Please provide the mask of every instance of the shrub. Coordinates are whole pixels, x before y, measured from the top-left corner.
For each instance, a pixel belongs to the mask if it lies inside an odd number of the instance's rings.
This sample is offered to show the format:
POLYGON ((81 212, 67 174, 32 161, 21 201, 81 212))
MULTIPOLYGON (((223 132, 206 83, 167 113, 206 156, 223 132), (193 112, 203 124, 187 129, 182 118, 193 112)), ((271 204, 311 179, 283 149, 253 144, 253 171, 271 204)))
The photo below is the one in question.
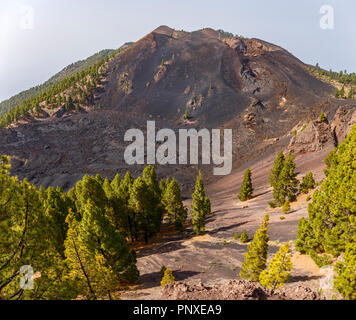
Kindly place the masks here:
POLYGON ((310 257, 311 257, 318 267, 322 267, 326 265, 330 265, 332 263, 332 259, 329 256, 325 255, 319 255, 313 251, 310 252, 310 257))
POLYGON ((268 205, 272 208, 276 208, 276 204, 272 201, 268 201, 268 205))
POLYGON ((170 269, 167 268, 164 273, 164 275, 161 282, 161 287, 164 288, 167 284, 172 283, 174 284, 175 282, 175 278, 172 273, 170 269))
POLYGON ((160 270, 161 279, 162 278, 163 278, 166 268, 167 270, 166 266, 163 265, 160 270))
POLYGON ((289 200, 286 200, 282 207, 282 211, 285 213, 289 213, 291 208, 289 200))
POLYGON ((326 122, 326 118, 324 113, 322 111, 319 118, 321 122, 326 122))
POLYGON ((259 281, 261 285, 267 288, 271 288, 272 291, 278 288, 283 286, 288 281, 290 277, 290 273, 293 265, 291 261, 291 255, 289 247, 291 246, 287 243, 280 248, 271 261, 269 265, 269 270, 262 271, 259 277, 259 281))
POLYGON ((188 120, 189 116, 187 108, 185 111, 185 115, 184 116, 185 120, 188 120))
POLYGON ((236 232, 233 237, 234 240, 238 240, 239 239, 239 235, 238 232, 236 232))
POLYGON ((248 241, 249 239, 246 231, 243 231, 240 237, 240 241, 243 243, 249 242, 248 241))
POLYGON ((312 172, 309 172, 303 177, 302 182, 300 185, 300 193, 308 194, 306 193, 310 192, 308 191, 315 188, 316 183, 313 177, 313 176, 312 172))

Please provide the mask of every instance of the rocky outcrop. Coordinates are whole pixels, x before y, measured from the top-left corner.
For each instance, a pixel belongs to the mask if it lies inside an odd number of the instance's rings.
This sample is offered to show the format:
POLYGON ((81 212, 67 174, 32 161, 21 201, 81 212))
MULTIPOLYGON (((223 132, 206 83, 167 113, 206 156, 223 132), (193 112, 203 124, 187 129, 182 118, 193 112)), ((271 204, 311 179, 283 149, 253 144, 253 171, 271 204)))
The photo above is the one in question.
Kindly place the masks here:
POLYGON ((284 287, 273 292, 264 288, 257 283, 241 280, 230 280, 214 285, 206 285, 202 283, 192 284, 187 284, 183 282, 179 282, 167 285, 163 290, 161 298, 167 300, 248 300, 323 300, 319 293, 307 287, 300 285, 284 287))
POLYGON ((353 106, 342 106, 337 109, 337 110, 331 124, 331 130, 333 134, 337 144, 342 143, 342 142, 350 132, 352 127, 356 122, 356 108, 353 106))
POLYGON ((333 148, 343 141, 350 132, 352 127, 356 122, 356 106, 341 106, 337 108, 331 123, 326 119, 325 121, 316 120, 312 121, 307 124, 299 125, 297 129, 293 132, 293 136, 288 147, 288 151, 294 153, 294 154, 320 151, 326 148, 333 148))
POLYGON ((331 147, 335 146, 334 138, 330 129, 330 125, 326 122, 322 122, 317 120, 304 125, 296 131, 294 136, 292 138, 288 147, 288 151, 292 152, 295 154, 320 151, 327 147, 331 147))

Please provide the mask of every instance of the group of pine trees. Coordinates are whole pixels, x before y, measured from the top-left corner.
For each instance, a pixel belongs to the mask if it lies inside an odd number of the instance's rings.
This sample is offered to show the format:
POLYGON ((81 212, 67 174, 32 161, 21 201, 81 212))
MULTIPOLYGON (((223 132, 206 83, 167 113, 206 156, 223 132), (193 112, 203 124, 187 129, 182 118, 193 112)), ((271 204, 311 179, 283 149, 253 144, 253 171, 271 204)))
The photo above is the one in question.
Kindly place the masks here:
MULTIPOLYGON (((2 250, 0 257, 0 299, 73 299, 81 295, 87 299, 117 299, 121 286, 137 281, 139 274, 136 264, 136 252, 129 247, 130 242, 142 241, 146 242, 160 231, 163 215, 166 214, 170 224, 182 232, 187 216, 187 210, 183 205, 179 183, 174 179, 161 180, 159 185, 153 165, 146 167, 141 176, 134 179, 128 171, 123 179, 119 174, 111 180, 98 175, 94 177, 86 175, 71 189, 66 193, 59 187, 46 189, 42 187, 38 189, 26 180, 21 181, 9 174, 10 166, 9 157, 3 156, 0 162, 0 246, 2 250), (34 290, 25 290, 19 287, 20 268, 26 265, 31 266, 35 273, 34 290)), ((205 194, 201 170, 197 179, 192 205, 192 221, 193 229, 197 235, 203 233, 205 228, 205 216, 211 212, 210 200, 205 194)))
POLYGON ((337 148, 330 152, 325 161, 327 167, 325 171, 326 179, 322 184, 320 189, 314 192, 312 202, 308 205, 309 219, 302 218, 299 223, 297 239, 295 243, 296 249, 303 254, 318 255, 332 254, 335 258, 344 253, 344 257, 343 261, 336 264, 335 269, 337 276, 335 280, 335 287, 346 299, 356 299, 356 188, 356 162, 355 158, 356 154, 356 125, 354 125, 348 137, 337 148))
POLYGON ((317 63, 316 67, 310 67, 309 70, 314 73, 315 73, 320 76, 324 76, 330 78, 331 80, 335 80, 345 85, 356 85, 356 76, 355 72, 349 73, 345 70, 344 71, 336 72, 330 69, 329 71, 324 69, 320 68, 318 64, 317 63))
POLYGON ((335 97, 337 98, 346 99, 353 99, 353 97, 355 93, 354 88, 352 87, 349 89, 347 95, 346 92, 344 84, 341 89, 337 89, 335 93, 335 97))
MULTIPOLYGON (((299 222, 297 239, 295 243, 296 250, 304 254, 309 254, 317 262, 331 262, 328 254, 337 257, 344 253, 343 259, 335 264, 334 270, 336 274, 334 286, 346 299, 356 299, 356 170, 356 125, 354 125, 350 133, 343 143, 331 152, 325 160, 326 166, 325 172, 326 178, 319 189, 314 192, 312 202, 308 205, 309 219, 302 218, 299 222)), ((274 288, 287 281, 291 264, 287 258, 290 244, 282 246, 270 264, 269 269, 265 271, 268 246, 268 216, 266 216, 260 228, 256 233, 247 253, 240 274, 242 278, 254 281, 258 281, 264 286, 274 288)), ((281 151, 275 160, 270 176, 270 183, 273 188, 274 201, 269 204, 273 207, 282 206, 284 211, 290 211, 290 202, 294 201, 298 193, 307 193, 316 187, 316 183, 311 172, 307 173, 303 178, 298 190, 298 182, 296 178, 294 157, 290 153, 286 158, 281 151)), ((253 190, 251 179, 251 170, 247 168, 238 198, 242 201, 251 199, 253 190)))
POLYGON ((324 69, 320 68, 318 64, 317 63, 316 67, 309 67, 309 71, 313 74, 314 74, 320 77, 325 77, 331 80, 336 81, 342 84, 342 85, 341 89, 337 89, 335 92, 335 96, 336 98, 345 99, 353 99, 355 92, 355 90, 353 86, 356 85, 356 74, 354 73, 347 73, 346 69, 345 71, 335 72, 330 69, 329 71, 324 69), (345 85, 349 86, 350 87, 347 93, 346 94, 345 85))
POLYGON ((5 114, 0 117, 0 129, 7 126, 23 117, 27 117, 30 113, 41 114, 42 107, 53 108, 65 105, 66 111, 76 110, 79 111, 80 107, 86 105, 92 105, 94 102, 94 95, 101 80, 102 75, 104 71, 104 65, 117 54, 119 49, 96 63, 63 79, 49 87, 35 96, 27 99, 17 106, 12 108, 5 114))
POLYGON ((260 227, 255 234, 253 239, 248 248, 248 250, 244 257, 244 261, 241 267, 240 276, 244 279, 255 282, 259 282, 263 286, 272 290, 272 291, 284 285, 289 279, 292 267, 290 247, 289 242, 282 245, 269 264, 268 269, 267 268, 267 264, 268 244, 269 238, 268 234, 269 216, 266 214, 260 227))
POLYGON ((60 188, 37 189, 26 180, 21 181, 9 175, 10 165, 8 157, 2 156, 0 163, 0 245, 1 249, 0 262, 0 299, 73 299, 81 295, 88 299, 117 298, 117 294, 122 286, 136 281, 139 275, 136 265, 136 252, 129 247, 129 242, 146 241, 159 232, 163 215, 166 211, 171 223, 181 230, 188 214, 182 203, 179 186, 175 179, 170 180, 164 189, 160 189, 154 168, 150 165, 144 169, 142 176, 134 179, 128 171, 123 179, 117 174, 113 180, 105 179, 98 175, 94 177, 86 175, 67 194, 60 188), (35 273, 34 290, 27 290, 19 287, 20 272, 21 266, 31 266, 35 273))
MULTIPOLYGON (((296 177, 297 175, 295 171, 296 164, 295 163, 293 154, 289 154, 286 158, 282 152, 280 152, 275 159, 273 168, 271 169, 271 173, 269 178, 271 186, 273 187, 273 193, 274 201, 269 203, 271 207, 289 207, 291 202, 295 201, 298 193, 308 193, 310 190, 315 188, 315 181, 311 172, 307 173, 302 179, 299 190, 298 188, 299 182, 296 177)), ((249 167, 245 173, 238 197, 239 201, 246 201, 252 199, 253 195, 253 190, 251 170, 249 167)))

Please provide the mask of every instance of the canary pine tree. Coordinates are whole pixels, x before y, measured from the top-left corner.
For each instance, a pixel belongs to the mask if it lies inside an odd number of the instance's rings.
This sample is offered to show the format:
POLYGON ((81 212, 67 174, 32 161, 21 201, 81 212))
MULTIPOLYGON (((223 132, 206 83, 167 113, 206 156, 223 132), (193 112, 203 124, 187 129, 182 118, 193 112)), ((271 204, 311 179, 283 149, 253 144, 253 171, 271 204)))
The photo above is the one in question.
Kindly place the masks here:
POLYGON ((329 253, 336 256, 344 252, 347 244, 353 242, 353 237, 356 233, 356 200, 355 196, 356 174, 356 163, 355 159, 356 141, 356 125, 354 125, 350 133, 344 141, 336 149, 330 153, 326 160, 327 168, 327 177, 321 186, 320 190, 316 190, 313 195, 313 201, 308 205, 309 218, 300 222, 298 230, 298 237, 296 241, 296 247, 298 251, 308 253, 311 251, 318 253, 329 253))
POLYGON ((291 202, 295 201, 298 190, 298 186, 299 182, 296 178, 295 168, 296 166, 293 154, 290 154, 285 158, 282 152, 280 152, 277 157, 274 163, 274 167, 272 168, 270 176, 270 183, 273 188, 274 205, 281 206, 288 200, 291 202))
POLYGON ((173 178, 166 187, 166 189, 162 201, 165 207, 166 212, 167 212, 170 223, 175 225, 176 228, 181 231, 183 230, 183 225, 187 217, 187 209, 183 205, 181 197, 181 193, 178 182, 173 178))
POLYGON ((155 233, 159 232, 161 226, 163 215, 163 208, 161 202, 161 192, 154 167, 151 164, 144 169, 142 174, 142 178, 146 185, 148 193, 149 201, 147 205, 149 206, 148 210, 155 227, 155 233))
POLYGON ((198 235, 202 234, 205 230, 205 219, 206 215, 210 214, 211 208, 210 202, 209 198, 205 195, 204 186, 202 178, 202 173, 200 169, 195 186, 195 190, 192 196, 192 203, 191 207, 192 217, 192 223, 194 232, 198 235))
POLYGON ((273 188, 273 196, 275 200, 279 199, 279 194, 282 187, 281 185, 280 176, 281 172, 284 167, 285 158, 283 152, 279 152, 274 162, 274 165, 271 171, 271 173, 269 177, 270 184, 273 188))
POLYGON ((145 182, 140 176, 134 182, 130 190, 130 209, 133 213, 134 234, 135 240, 144 240, 147 244, 149 238, 157 234, 157 217, 155 216, 156 210, 152 204, 152 194, 145 182))
POLYGON ((290 245, 288 242, 281 246, 280 248, 273 258, 269 264, 268 270, 263 270, 259 277, 259 281, 262 286, 268 288, 272 289, 272 291, 283 286, 288 281, 290 277, 290 273, 293 265, 291 259, 290 245))
POLYGON ((315 184, 316 184, 314 179, 313 176, 312 172, 309 172, 303 177, 302 182, 300 185, 300 193, 308 194, 306 193, 310 192, 308 191, 315 188, 315 184))
POLYGON ((244 261, 241 268, 240 274, 241 278, 251 281, 258 282, 260 274, 266 267, 268 248, 268 244, 269 238, 267 232, 268 231, 269 217, 270 216, 266 215, 263 220, 262 224, 255 234, 252 242, 248 247, 248 251, 244 257, 244 261))
POLYGON ((250 168, 248 168, 245 173, 242 185, 238 196, 239 200, 244 201, 248 201, 246 200, 252 199, 253 190, 251 178, 251 172, 250 168))

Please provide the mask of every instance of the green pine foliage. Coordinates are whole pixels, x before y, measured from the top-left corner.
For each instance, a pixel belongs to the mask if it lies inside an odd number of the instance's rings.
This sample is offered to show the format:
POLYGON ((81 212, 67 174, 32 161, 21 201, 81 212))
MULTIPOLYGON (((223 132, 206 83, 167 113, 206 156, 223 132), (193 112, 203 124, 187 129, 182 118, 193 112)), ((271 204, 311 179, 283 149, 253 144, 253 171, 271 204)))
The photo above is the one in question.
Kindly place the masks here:
MULTIPOLYGON (((67 194, 60 188, 36 188, 26 180, 22 181, 9 175, 10 162, 8 157, 2 156, 0 163, 0 246, 2 250, 0 257, 0 299, 74 299, 79 296, 89 299, 118 299, 121 288, 135 282, 139 275, 136 265, 136 253, 128 246, 128 241, 147 241, 159 231, 163 211, 161 193, 154 168, 149 166, 143 172, 143 176, 135 179, 128 173, 122 178, 117 174, 112 181, 99 175, 94 177, 86 175, 67 194), (34 281, 34 290, 23 290, 19 288, 20 266, 31 265, 35 273, 39 274, 34 281)), ((175 217, 175 224, 180 227, 186 218, 186 212, 183 208, 178 183, 174 179, 169 182, 166 192, 173 201, 169 207, 170 214, 175 217)), ((204 208, 207 209, 207 200, 204 208)))
POLYGON ((173 285, 175 282, 175 278, 172 273, 170 269, 166 268, 164 272, 164 275, 161 282, 161 287, 163 288, 168 284, 172 283, 173 285))
POLYGON ((188 109, 185 110, 184 119, 187 120, 189 119, 189 116, 188 109))
POLYGON ((350 300, 356 300, 356 238, 354 241, 346 246, 345 254, 343 260, 336 263, 334 270, 337 275, 334 281, 334 286, 345 299, 350 300))
POLYGON ((270 288, 273 291, 281 287, 286 283, 287 283, 290 277, 290 273, 293 265, 291 259, 290 245, 291 244, 287 243, 280 247, 280 248, 273 258, 269 264, 268 270, 262 271, 259 277, 259 281, 262 286, 266 288, 270 288))
POLYGON ((169 183, 166 188, 162 201, 168 216, 170 224, 174 224, 177 230, 183 231, 183 225, 186 220, 187 216, 187 210, 184 206, 181 197, 181 193, 179 185, 177 181, 173 178, 169 183))
POLYGON ((327 120, 326 116, 325 116, 324 112, 321 112, 319 119, 321 122, 326 122, 327 120))
POLYGON ((308 205, 309 219, 303 219, 299 222, 298 235, 296 242, 296 246, 297 250, 303 253, 328 253, 337 256, 344 252, 348 244, 354 242, 354 236, 356 233, 356 195, 355 191, 356 179, 356 163, 355 159, 356 141, 356 125, 354 125, 348 137, 333 151, 329 155, 326 160, 327 167, 326 172, 327 177, 322 184, 320 190, 316 190, 313 195, 313 201, 308 205))
POLYGON ((200 169, 196 182, 195 186, 195 190, 192 196, 192 203, 191 207, 192 221, 193 230, 196 235, 200 235, 204 233, 205 229, 205 216, 211 213, 211 206, 209 198, 205 194, 204 186, 202 178, 202 173, 200 169))
POLYGON ((240 191, 239 196, 238 194, 238 199, 242 201, 246 201, 252 199, 253 191, 252 183, 251 178, 251 172, 250 168, 248 168, 245 173, 242 185, 240 191))
POLYGON ((313 251, 311 251, 310 254, 310 256, 317 266, 321 268, 322 267, 327 265, 331 265, 332 264, 332 260, 330 256, 323 254, 320 255, 316 253, 313 251))
POLYGON ((249 238, 247 232, 245 231, 243 231, 240 237, 240 241, 243 243, 244 243, 248 242, 249 238))
POLYGON ((291 209, 290 203, 289 200, 286 200, 282 207, 283 214, 284 213, 289 213, 291 209))
POLYGON ((240 274, 241 278, 251 281, 258 282, 260 274, 266 267, 268 247, 268 243, 269 239, 267 232, 268 231, 269 217, 270 216, 266 215, 259 229, 255 234, 253 240, 248 247, 248 251, 244 257, 244 261, 241 268, 240 274))
POLYGON ((311 190, 315 188, 316 183, 313 176, 312 172, 309 172, 304 176, 300 185, 300 187, 299 192, 305 194, 306 194, 311 190))
POLYGON ((321 68, 318 66, 315 67, 309 67, 309 71, 319 76, 323 76, 328 78, 332 80, 335 80, 343 84, 348 85, 355 85, 356 83, 356 74, 354 73, 347 73, 345 69, 345 71, 335 72, 330 69, 329 71, 321 68))
POLYGON ((296 166, 293 154, 290 154, 285 158, 282 151, 277 156, 269 178, 271 186, 273 187, 274 206, 283 206, 286 200, 292 202, 296 200, 296 196, 297 194, 299 181, 296 178, 295 168, 296 166))
POLYGON ((94 99, 94 95, 101 80, 106 67, 106 63, 117 55, 121 50, 115 50, 110 54, 106 55, 100 60, 93 63, 83 64, 84 68, 77 68, 75 72, 69 72, 63 77, 61 76, 53 82, 49 81, 47 85, 37 91, 35 89, 28 94, 24 93, 27 99, 20 98, 13 100, 21 102, 17 105, 13 107, 10 101, 5 112, 0 112, 0 128, 5 127, 21 119, 25 119, 33 113, 39 114, 43 106, 51 109, 61 107, 63 101, 67 112, 75 109, 79 110, 81 104, 93 105, 94 99))

